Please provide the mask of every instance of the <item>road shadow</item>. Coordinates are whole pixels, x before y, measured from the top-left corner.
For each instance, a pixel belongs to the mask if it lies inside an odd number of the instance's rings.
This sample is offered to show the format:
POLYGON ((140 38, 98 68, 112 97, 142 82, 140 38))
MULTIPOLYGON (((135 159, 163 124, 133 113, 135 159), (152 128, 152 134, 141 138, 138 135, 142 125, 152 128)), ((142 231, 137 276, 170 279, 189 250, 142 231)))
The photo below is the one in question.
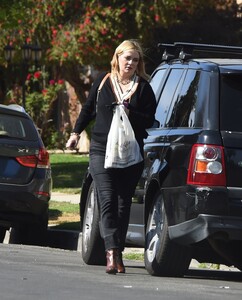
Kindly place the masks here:
POLYGON ((220 280, 233 281, 237 281, 241 282, 242 280, 242 272, 238 271, 233 271, 227 270, 229 271, 219 270, 214 270, 208 269, 210 270, 200 269, 189 269, 185 275, 185 278, 193 279, 191 278, 198 279, 203 279, 220 280))

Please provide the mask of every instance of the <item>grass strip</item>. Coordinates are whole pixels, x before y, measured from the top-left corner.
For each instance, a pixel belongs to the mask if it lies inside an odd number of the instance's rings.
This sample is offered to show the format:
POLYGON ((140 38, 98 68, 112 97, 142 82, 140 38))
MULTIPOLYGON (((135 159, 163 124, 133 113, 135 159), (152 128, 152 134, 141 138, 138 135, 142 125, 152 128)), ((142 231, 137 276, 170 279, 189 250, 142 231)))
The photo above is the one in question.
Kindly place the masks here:
POLYGON ((88 167, 89 160, 89 156, 85 155, 64 153, 62 154, 50 153, 50 159, 52 171, 53 191, 55 192, 78 193, 80 193, 82 182, 86 171, 88 167))
POLYGON ((51 200, 49 203, 49 225, 53 225, 57 226, 54 228, 58 229, 75 230, 79 230, 80 228, 80 219, 79 208, 79 204, 73 204, 68 202, 64 202, 54 201, 51 200))

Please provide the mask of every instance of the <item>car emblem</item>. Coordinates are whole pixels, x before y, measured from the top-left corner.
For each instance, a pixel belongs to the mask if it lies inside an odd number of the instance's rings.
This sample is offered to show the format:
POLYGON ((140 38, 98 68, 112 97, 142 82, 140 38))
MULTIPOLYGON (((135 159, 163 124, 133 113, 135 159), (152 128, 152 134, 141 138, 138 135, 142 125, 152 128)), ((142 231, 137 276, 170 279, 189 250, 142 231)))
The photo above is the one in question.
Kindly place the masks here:
POLYGON ((23 148, 18 148, 18 152, 20 153, 24 153, 24 152, 28 153, 29 151, 29 149, 23 148))

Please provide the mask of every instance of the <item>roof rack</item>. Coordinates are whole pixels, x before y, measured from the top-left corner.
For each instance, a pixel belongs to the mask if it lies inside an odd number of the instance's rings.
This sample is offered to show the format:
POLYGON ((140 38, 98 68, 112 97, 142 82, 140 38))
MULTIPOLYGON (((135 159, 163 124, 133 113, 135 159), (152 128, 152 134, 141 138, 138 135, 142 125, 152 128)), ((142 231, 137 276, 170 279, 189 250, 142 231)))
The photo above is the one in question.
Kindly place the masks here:
POLYGON ((162 53, 162 61, 168 61, 178 57, 178 53, 179 54, 177 49, 174 44, 167 44, 159 43, 158 46, 159 51, 163 52, 162 53))
POLYGON ((174 44, 160 44, 162 43, 158 44, 158 49, 161 51, 163 51, 162 56, 162 60, 168 61, 172 59, 177 57, 177 49, 174 44))
POLYGON ((204 54, 207 53, 211 53, 211 52, 219 54, 225 54, 242 55, 242 47, 232 46, 221 45, 205 44, 194 43, 182 42, 174 42, 174 44, 158 44, 158 48, 160 49, 164 49, 162 60, 164 60, 169 61, 169 60, 174 58, 178 58, 182 60, 185 60, 190 58, 194 56, 194 52, 199 52, 204 54), (170 55, 166 54, 170 52, 170 55), (171 59, 171 55, 173 55, 173 56, 171 59))

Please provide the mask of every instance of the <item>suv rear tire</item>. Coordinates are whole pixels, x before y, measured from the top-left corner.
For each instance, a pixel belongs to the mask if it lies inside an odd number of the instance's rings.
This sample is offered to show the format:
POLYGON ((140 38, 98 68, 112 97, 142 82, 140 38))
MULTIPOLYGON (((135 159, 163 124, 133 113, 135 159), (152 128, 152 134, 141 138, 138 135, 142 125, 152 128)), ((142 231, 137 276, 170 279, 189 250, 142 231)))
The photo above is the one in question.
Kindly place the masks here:
POLYGON ((164 206, 164 202, 160 191, 155 195, 154 200, 149 213, 148 220, 146 228, 145 247, 145 267, 149 274, 156 276, 174 276, 178 277, 183 276, 189 267, 191 261, 191 257, 190 252, 188 247, 182 246, 175 243, 170 240, 168 232, 168 227, 166 214, 164 206))
POLYGON ((99 224, 100 217, 99 214, 99 210, 97 200, 97 194, 95 188, 94 183, 92 182, 89 189, 83 219, 82 243, 82 257, 84 262, 89 265, 105 265, 106 261, 105 255, 105 251, 103 239, 101 238, 99 224))

